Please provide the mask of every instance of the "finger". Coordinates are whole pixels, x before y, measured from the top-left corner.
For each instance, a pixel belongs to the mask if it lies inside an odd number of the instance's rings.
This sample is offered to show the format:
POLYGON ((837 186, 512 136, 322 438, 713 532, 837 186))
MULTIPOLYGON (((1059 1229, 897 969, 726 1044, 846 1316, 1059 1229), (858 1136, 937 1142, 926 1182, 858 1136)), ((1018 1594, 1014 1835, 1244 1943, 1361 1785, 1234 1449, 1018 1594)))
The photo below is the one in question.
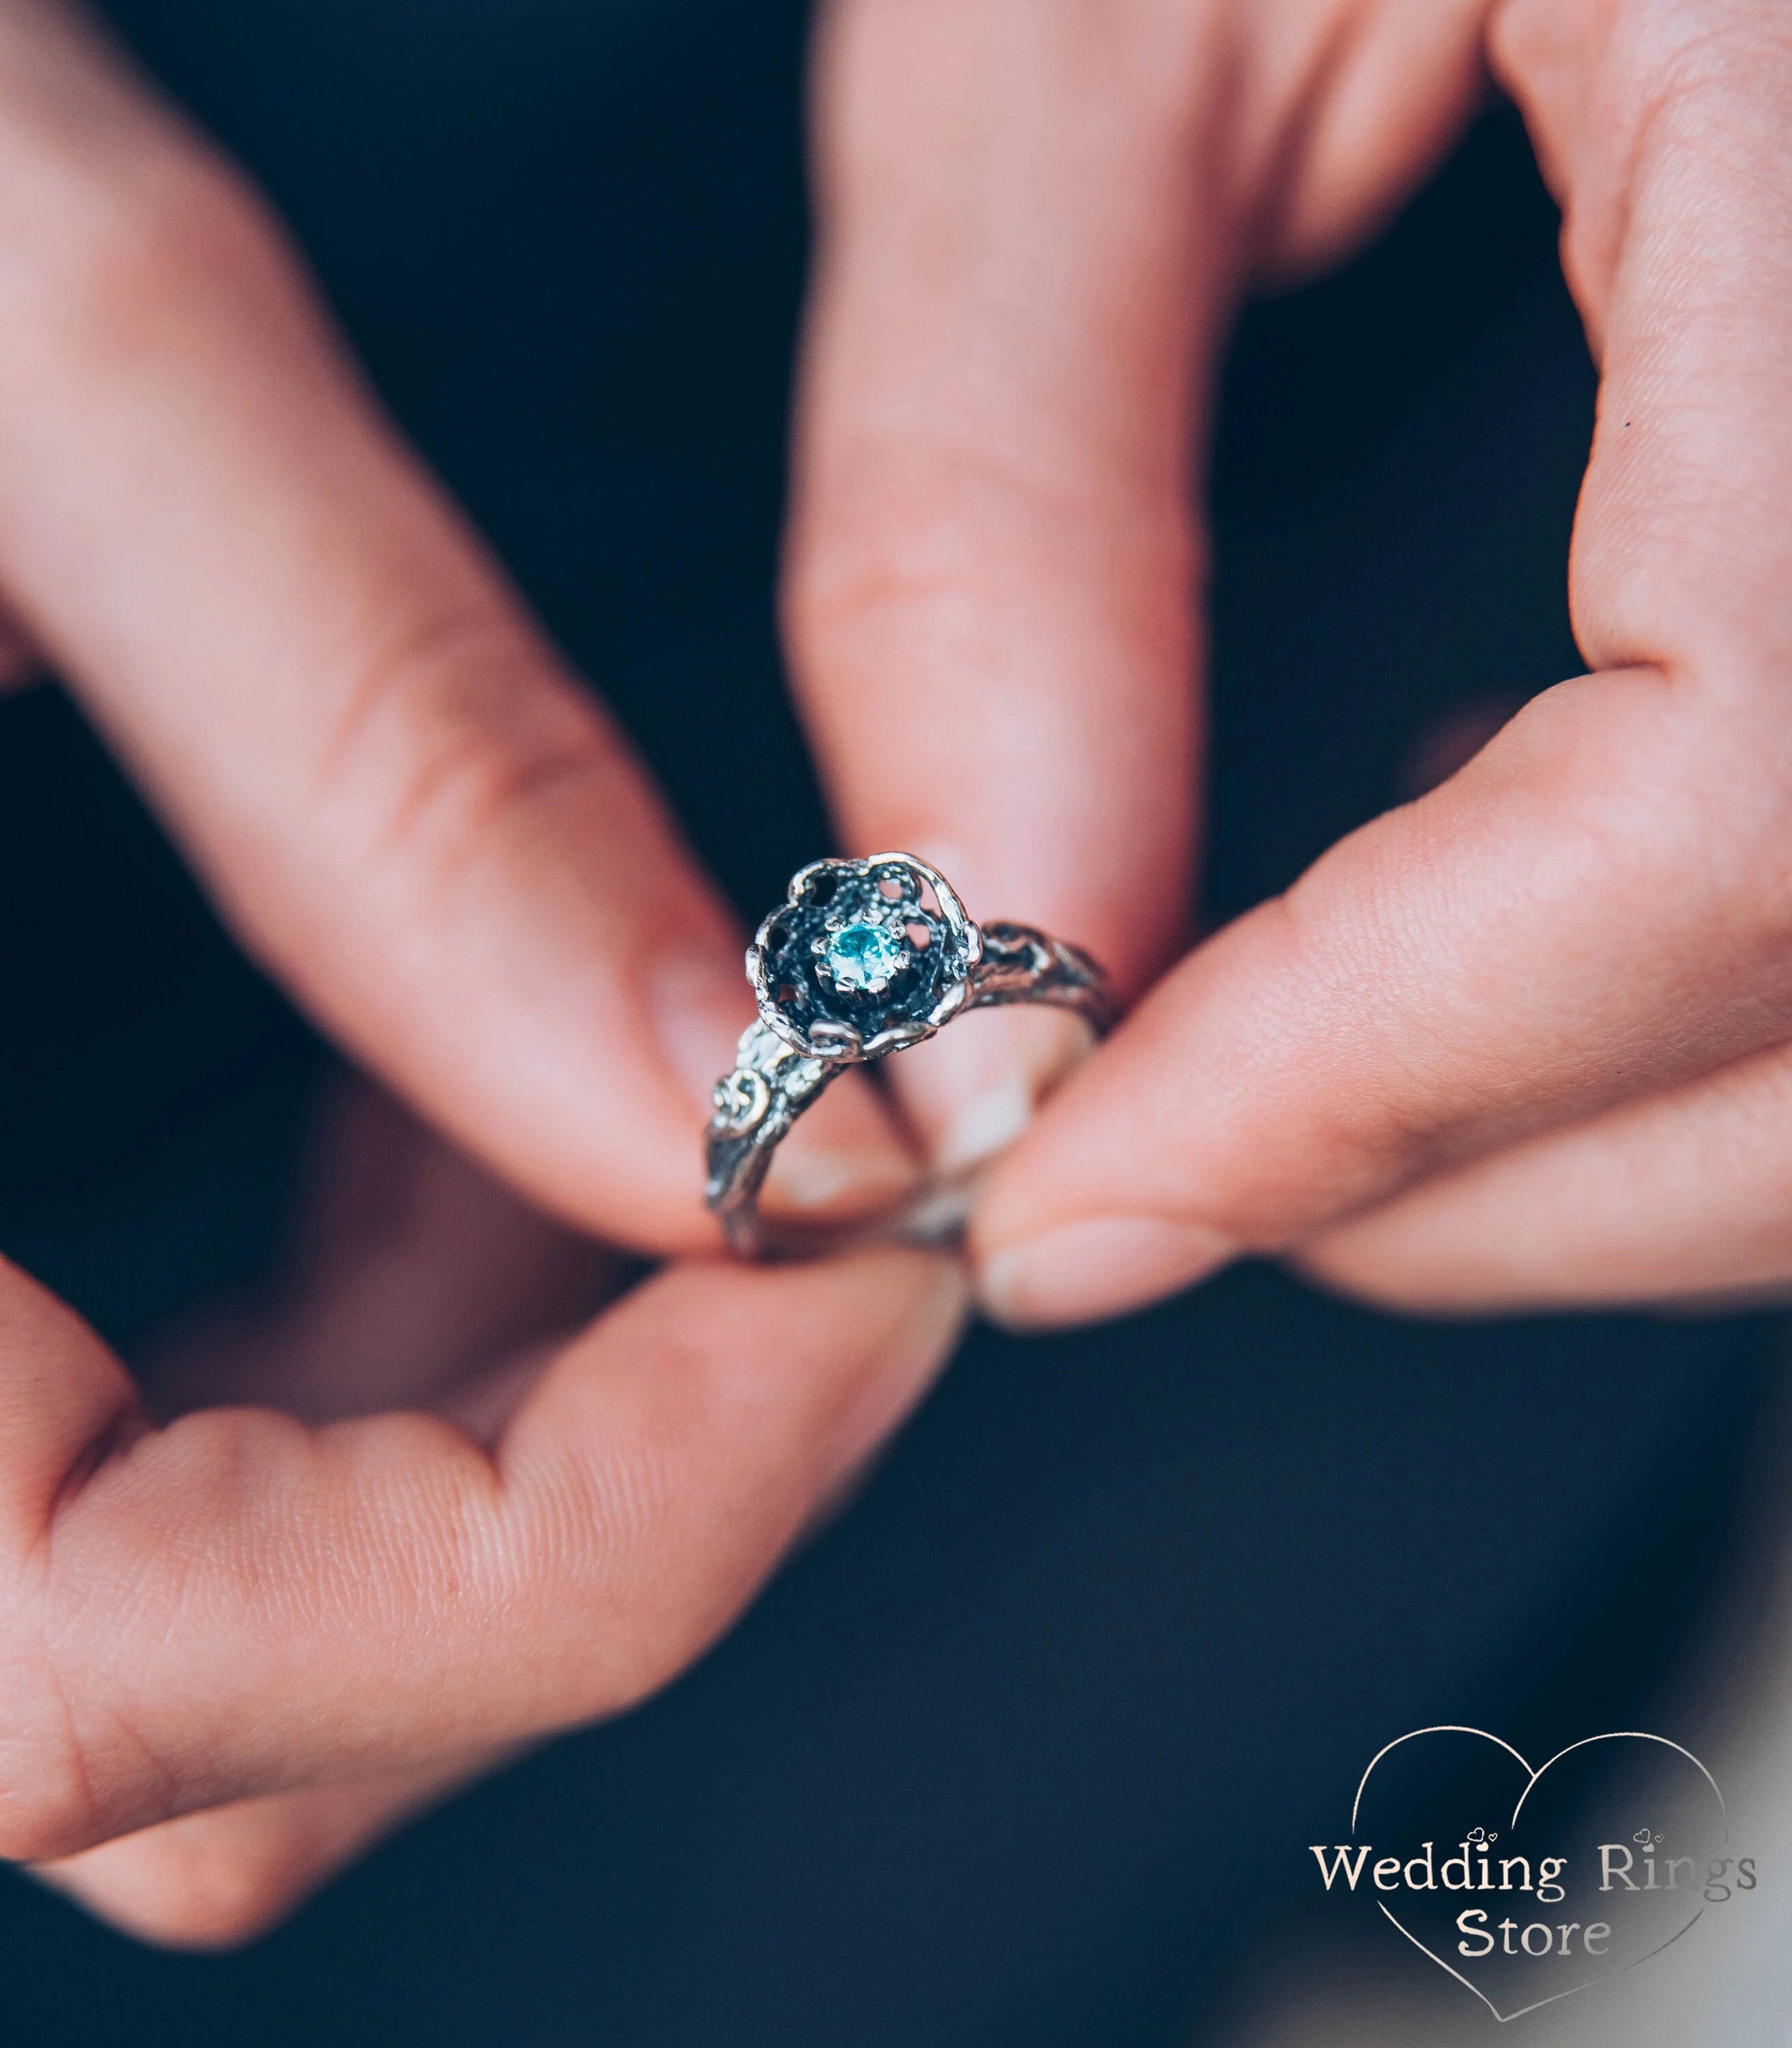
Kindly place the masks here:
MULTIPOLYGON (((239 932, 336 1035, 447 1130, 570 1219, 638 1246, 708 1243, 695 1158, 707 1093, 751 1013, 735 934, 619 731, 574 680, 440 490, 398 443, 350 370, 288 250, 244 185, 55 10, 25 0, 0 22, 0 575, 18 615, 153 793, 239 932)), ((814 1120, 888 1189, 902 1169, 866 1104, 847 1098, 814 1120)))
POLYGON ((253 1297, 215 1309, 171 1335, 142 1370, 152 1412, 163 1420, 206 1405, 254 1402, 317 1424, 403 1405, 441 1411, 452 1398, 483 1393, 487 1378, 517 1355, 565 1338, 623 1287, 628 1266, 619 1255, 541 1215, 362 1078, 349 1076, 325 1100, 297 1224, 277 1276, 253 1297))
POLYGON ((40 661, 27 636, 16 623, 0 611, 0 696, 8 695, 39 679, 42 673, 40 661))
MULTIPOLYGON (((1191 601, 1197 564, 1188 479, 1198 355, 1211 339, 1220 293, 1212 186, 1191 163, 1202 9, 1030 7, 1022 0, 851 0, 832 13, 816 72, 822 251, 809 328, 785 610, 798 691, 844 834, 858 849, 908 848, 941 865, 976 913, 1046 925, 1096 952, 1130 988, 1162 961, 1186 913, 1197 762, 1191 601)), ((906 1096, 954 1163, 1003 1136, 1025 1103, 992 1103, 1023 1034, 1032 1069, 1061 1064, 1063 1041, 1034 1020, 970 1021, 900 1067, 906 1096)))
MULTIPOLYGON (((156 1359, 148 1375, 156 1413, 169 1417, 225 1398, 270 1404, 314 1423, 372 1413, 402 1401, 447 1416, 492 1443, 550 1359, 543 1339, 564 1332, 620 1283, 619 1263, 598 1247, 537 1216, 362 1080, 349 1079, 326 1104, 304 1217, 286 1271, 270 1296, 180 1335, 156 1359)), ((513 1752, 486 1751, 444 1766, 249 1800, 163 1822, 34 1869, 35 1875, 126 1932, 169 1945, 204 1949, 231 1945, 258 1935, 395 1825, 513 1752)))
POLYGON ((336 1872, 424 1807, 504 1762, 513 1752, 501 1751, 472 1760, 374 1780, 246 1800, 150 1826, 69 1857, 31 1865, 32 1874, 123 1931, 143 1940, 183 1949, 212 1950, 239 1945, 266 1932, 336 1872))
POLYGON ((1701 1073, 1779 1035, 1792 1005, 1792 974, 1766 902, 1747 916, 1777 824, 1738 735, 1710 743, 1705 706, 1681 686, 1637 674, 1585 679, 1539 699, 1450 784, 1335 848, 1291 892, 1210 941, 1153 994, 991 1180, 976 1229, 985 1297, 1005 1320, 1028 1324, 1107 1313, 1186 1284, 1243 1251, 1276 1251, 1460 1159, 1701 1073))
POLYGON ((533 1386, 491 1455, 449 1422, 400 1413, 313 1429, 261 1410, 208 1410, 147 1429, 123 1374, 83 1325, 15 1270, 7 1272, 0 1334, 0 1853, 41 1861, 196 1808, 355 1777, 422 1769, 615 1711, 662 1684, 727 1624, 808 1517, 914 1400, 949 1348, 964 1311, 963 1278, 949 1261, 896 1251, 796 1270, 696 1264, 662 1273, 561 1351, 533 1386))
POLYGON ((1297 1249, 1297 1263, 1328 1284, 1390 1306, 1422 1313, 1477 1313, 1601 1304, 1618 1305, 1777 1297, 1792 1287, 1792 1174, 1786 1166, 1792 1131, 1792 1055, 1783 1046, 1736 1063, 1720 1074, 1503 1152, 1435 1179, 1297 1249))
MULTIPOLYGON (((1039 7, 1026 0, 842 0, 829 14, 816 74, 820 255, 807 336, 784 607, 798 691, 845 836, 860 851, 906 848, 937 863, 979 916, 1022 919, 1091 949, 1129 995, 1162 964, 1184 929, 1192 886, 1200 747, 1196 598, 1204 549, 1193 500, 1216 356, 1235 295, 1251 272, 1300 265, 1360 232, 1442 147, 1472 96, 1480 0, 1441 0, 1422 8, 1239 10, 1132 0, 1039 7)), ((898 1083, 944 1162, 956 1167, 999 1149, 1085 1042, 1066 1020, 1005 1013, 972 1018, 900 1064, 898 1083)))
MULTIPOLYGON (((618 1262, 595 1245, 541 1219, 415 1123, 389 1098, 354 1080, 328 1104, 312 1176, 316 1186, 286 1274, 270 1298, 180 1336, 150 1369, 155 1412, 165 1417, 226 1398, 270 1404, 313 1423, 370 1414, 401 1402, 445 1416, 492 1445, 553 1359, 547 1343, 619 1285, 618 1262)), ((247 1800, 158 1824, 35 1868, 33 1874, 139 1938, 188 1949, 231 1946, 259 1935, 394 1826, 516 1752, 485 1750, 444 1765, 247 1800)))
POLYGON ((1792 621, 1787 522, 1766 509, 1792 507, 1792 372, 1782 341, 1792 304, 1792 202, 1782 174, 1784 116, 1792 107, 1792 53, 1776 35, 1714 39, 1716 83, 1656 52, 1657 77, 1627 80, 1621 104, 1661 109, 1638 135, 1614 128, 1604 87, 1592 92, 1569 188, 1569 243, 1593 234, 1590 212, 1622 198, 1622 239, 1602 274, 1584 250, 1577 267, 1607 349, 1599 426, 1574 545, 1577 630, 1600 673, 1547 692, 1443 789, 1347 840, 1280 901, 1252 914, 1190 959, 993 1181, 979 1232, 985 1295, 1010 1321, 1053 1321, 1124 1307, 1188 1282, 1241 1249, 1282 1248, 1453 1162, 1685 1080, 1784 1038, 1792 1013, 1786 895, 1788 749, 1781 696, 1792 621))

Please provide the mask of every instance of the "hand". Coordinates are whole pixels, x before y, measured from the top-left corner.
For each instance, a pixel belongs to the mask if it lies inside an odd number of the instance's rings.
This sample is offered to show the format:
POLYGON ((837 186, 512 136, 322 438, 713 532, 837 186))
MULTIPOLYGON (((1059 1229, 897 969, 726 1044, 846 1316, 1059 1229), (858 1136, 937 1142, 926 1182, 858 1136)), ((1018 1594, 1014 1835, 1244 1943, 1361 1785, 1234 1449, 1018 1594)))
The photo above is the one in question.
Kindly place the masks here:
POLYGON ((618 1710, 668 1680, 728 1624, 792 1538, 824 1509, 922 1391, 956 1335, 966 1286, 948 1262, 899 1251, 779 1273, 715 1264, 673 1267, 579 1329, 619 1277, 614 1257, 544 1220, 374 1092, 358 1085, 334 1111, 293 1274, 268 1303, 192 1334, 145 1374, 153 1419, 93 1334, 12 1269, 0 1269, 0 1848, 131 1933, 183 1946, 218 1946, 257 1933, 380 1832, 541 1735, 618 1710))
MULTIPOLYGON (((961 1289, 941 1261, 895 1254, 776 1275, 689 1263, 666 1271, 575 1336, 599 1297, 604 1261, 435 1142, 411 1132, 370 1162, 357 1139, 332 1178, 350 1197, 304 1287, 270 1313, 169 1363, 153 1383, 154 1420, 93 1333, 10 1266, 0 1275, 0 1846, 130 1927, 196 1943, 249 1933, 405 1808, 541 1733, 615 1709, 663 1681, 726 1624, 788 1542, 914 1395, 948 1343, 961 1289)), ((334 1034, 499 1173, 572 1225, 638 1251, 708 1247, 698 1138, 708 1092, 751 1012, 736 934, 619 735, 559 662, 492 564, 360 388, 276 229, 244 184, 52 0, 12 0, 0 25, 0 688, 39 655, 64 677, 159 806, 239 932, 334 1034)), ((911 1169, 868 1094, 842 1084, 793 1139, 785 1198, 813 1211, 887 1197, 911 1169)))
POLYGON ((957 834, 952 870, 1143 976, 1175 933, 1194 784, 1189 588, 1199 553, 1185 479, 1228 309, 1243 284, 1325 260, 1363 231, 1436 157, 1472 101, 1484 52, 1521 102, 1566 213, 1565 261, 1603 370, 1599 421, 1570 564, 1573 616, 1591 672, 1538 698, 1445 786, 1347 839, 1290 890, 1193 952, 992 1173, 974 1234, 985 1301, 1017 1325, 1070 1321, 1127 1308, 1194 1281, 1241 1251, 1286 1251, 1332 1282, 1385 1302, 1431 1310, 1648 1299, 1779 1288, 1792 1279, 1792 1215, 1782 1160, 1792 1129, 1791 742, 1780 700, 1792 650, 1792 44, 1779 0, 1397 0, 1033 6, 1018 0, 846 0, 835 15, 824 161, 830 229, 812 347, 804 506, 793 553, 792 610, 810 695, 851 829, 873 840, 957 834), (850 706, 881 697, 930 743, 848 750, 850 706))
MULTIPOLYGON (((246 184, 56 0, 14 0, 0 12, 0 679, 14 671, 21 637, 61 674, 161 810, 239 935, 332 1034, 440 1126, 558 1216, 646 1251, 692 1249, 716 1241, 700 1204, 700 1130, 710 1088, 751 1014, 739 937, 621 735, 564 666, 475 538, 385 421, 344 357, 285 241, 246 184)), ((908 1167, 863 1090, 836 1088, 792 1141, 790 1193, 815 1205, 889 1195, 908 1167)))

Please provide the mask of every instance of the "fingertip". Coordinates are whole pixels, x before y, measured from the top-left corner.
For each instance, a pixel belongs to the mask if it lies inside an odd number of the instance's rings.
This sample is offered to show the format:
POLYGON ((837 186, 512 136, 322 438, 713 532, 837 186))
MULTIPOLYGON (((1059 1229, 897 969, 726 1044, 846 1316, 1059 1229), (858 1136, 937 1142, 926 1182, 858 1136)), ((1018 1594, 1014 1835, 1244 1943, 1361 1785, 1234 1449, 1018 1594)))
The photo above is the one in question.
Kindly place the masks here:
POLYGON ((1198 1283, 1239 1255, 1239 1247, 1208 1226, 1144 1216, 1107 1216, 1072 1220, 982 1252, 976 1262, 978 1299, 990 1319, 1012 1332, 1042 1331, 1092 1322, 1138 1309, 1198 1283))
POLYGON ((891 1076, 904 1105, 925 1138, 935 1168, 946 1175, 965 1175, 1007 1150, 1029 1128, 1039 1107, 1090 1053, 1094 1042, 1088 1026, 1062 1010, 1015 1007, 962 1017, 933 1040, 902 1057, 891 1076))

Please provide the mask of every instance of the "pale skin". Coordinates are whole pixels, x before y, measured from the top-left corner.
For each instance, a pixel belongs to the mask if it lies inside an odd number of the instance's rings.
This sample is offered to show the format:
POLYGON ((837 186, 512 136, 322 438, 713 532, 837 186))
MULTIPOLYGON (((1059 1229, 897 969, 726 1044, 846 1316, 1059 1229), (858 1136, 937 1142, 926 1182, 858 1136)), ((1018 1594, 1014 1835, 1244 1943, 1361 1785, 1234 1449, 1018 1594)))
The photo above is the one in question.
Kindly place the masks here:
POLYGON ((994 1170, 972 1235, 984 1302, 1017 1326, 1069 1322, 1138 1306, 1249 1252, 1283 1253, 1334 1284, 1387 1305, 1441 1312, 1775 1293, 1792 1278, 1790 902, 1792 735, 1780 697, 1792 665, 1792 19, 1778 0, 1312 0, 1281 5, 857 0, 835 13, 823 80, 827 249, 814 318, 789 609, 800 680, 842 815, 857 838, 950 844, 976 900, 1010 898, 1035 875, 1029 913, 1089 944, 1136 987, 1177 950, 1197 738, 1199 535, 1187 487, 1226 313, 1248 281, 1332 261, 1408 191, 1461 123, 1488 64, 1519 100, 1565 213, 1564 262, 1602 371, 1599 419, 1569 565, 1573 615, 1589 672, 1538 697, 1441 788, 1349 837, 1287 892, 1185 955, 994 1170), (882 690, 921 700, 898 731, 964 735, 947 754, 855 747, 850 713, 882 690))
MULTIPOLYGON (((627 747, 362 388, 273 222, 246 185, 60 6, 14 0, 0 13, 0 567, 6 679, 47 658, 161 809, 239 933, 351 1055, 452 1135, 332 1144, 294 1276, 274 1301, 133 1382, 80 1319, 0 1260, 0 1849, 135 1932, 185 1945, 243 1939, 403 1811, 535 1737, 613 1712, 661 1685, 715 1638, 923 1389, 956 1341, 967 1289, 954 1261, 894 1251, 771 1274, 720 1263, 700 1201, 700 1135, 708 1089, 752 1011, 735 931, 627 747), (677 1261, 607 1312, 601 1239, 677 1261)), ((913 1168, 869 1095, 837 1088, 804 1126, 785 1198, 813 1209, 888 1198, 913 1168)))
MULTIPOLYGON (((849 848, 905 847, 940 863, 976 910, 1045 924, 1104 956, 1139 1007, 993 1169, 971 1238, 985 1303, 1018 1325, 1085 1320, 1162 1295, 1246 1251, 1274 1251, 1377 1301, 1447 1311, 1761 1290, 1792 1278, 1787 804, 1792 751, 1776 698, 1792 651, 1791 30, 1773 0, 839 0, 824 17, 816 92, 823 243, 808 338, 785 611, 798 692, 849 848), (1546 693, 1442 787, 1335 848, 1294 890, 1178 960, 1199 824, 1200 460, 1216 352, 1250 285, 1336 261, 1423 177, 1475 106, 1489 64, 1520 102, 1566 213, 1565 263, 1602 368, 1601 411, 1569 576, 1586 675, 1546 693)), ((710 1244, 693 1197, 692 1119, 743 1014, 738 938, 628 753, 359 387, 264 208, 60 6, 14 0, 0 26, 0 580, 21 648, 47 655, 153 798, 242 937, 339 1039, 459 1148, 419 1137, 410 1169, 447 1193, 413 1206, 383 1255, 322 1259, 280 1315, 174 1367, 153 1418, 94 1336, 16 1271, 1 1271, 0 1847, 138 1932, 193 1943, 250 1934, 401 1812, 519 1744, 636 1699, 700 1650, 922 1388, 952 1342, 963 1290, 948 1263, 900 1253, 772 1274, 686 1259, 572 1337, 542 1318, 589 1313, 577 1235, 677 1255, 710 1244), (491 1320, 473 1359, 454 1317, 403 1336, 393 1304, 442 1291, 491 1320), (514 1206, 491 1266, 454 1254, 463 1203, 514 1206)), ((937 1151, 962 1161, 1015 1135, 1065 1045, 1038 1018, 972 1018, 901 1063, 904 1100, 937 1151)), ((813 1121, 811 1200, 886 1190, 907 1169, 868 1102, 837 1093, 813 1121)))

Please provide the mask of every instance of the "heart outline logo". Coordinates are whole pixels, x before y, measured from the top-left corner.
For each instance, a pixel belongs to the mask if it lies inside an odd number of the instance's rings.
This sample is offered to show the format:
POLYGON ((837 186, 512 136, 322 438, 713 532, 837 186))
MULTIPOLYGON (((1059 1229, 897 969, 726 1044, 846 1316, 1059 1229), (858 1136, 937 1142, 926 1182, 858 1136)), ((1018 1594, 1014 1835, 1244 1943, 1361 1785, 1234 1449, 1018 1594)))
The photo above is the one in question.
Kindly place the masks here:
MULTIPOLYGON (((1639 1730, 1615 1731, 1584 1738, 1568 1745, 1534 1768, 1512 1744, 1487 1731, 1461 1724, 1439 1724, 1409 1732, 1384 1745, 1366 1767, 1352 1802, 1351 1823, 1352 1836, 1356 1835, 1363 1796, 1375 1769, 1391 1753, 1406 1744, 1430 1735, 1465 1735, 1484 1740, 1507 1753, 1527 1775, 1506 1827, 1514 1831, 1527 1800, 1547 1772, 1561 1759, 1599 1743, 1636 1740, 1656 1744, 1689 1762, 1711 1790, 1724 1825, 1724 1844, 1728 1843, 1728 1814, 1720 1788, 1706 1766, 1693 1752, 1669 1739, 1639 1730)), ((1671 1935, 1642 1954, 1508 2013, 1501 2011, 1487 1993, 1414 1934, 1382 1900, 1376 1899, 1378 1908, 1401 1934, 1431 1961, 1473 1994, 1502 2025, 1579 1993, 1658 1956, 1681 1938, 1703 1918, 1706 1907, 1702 1898, 1695 1913, 1671 1935)))

